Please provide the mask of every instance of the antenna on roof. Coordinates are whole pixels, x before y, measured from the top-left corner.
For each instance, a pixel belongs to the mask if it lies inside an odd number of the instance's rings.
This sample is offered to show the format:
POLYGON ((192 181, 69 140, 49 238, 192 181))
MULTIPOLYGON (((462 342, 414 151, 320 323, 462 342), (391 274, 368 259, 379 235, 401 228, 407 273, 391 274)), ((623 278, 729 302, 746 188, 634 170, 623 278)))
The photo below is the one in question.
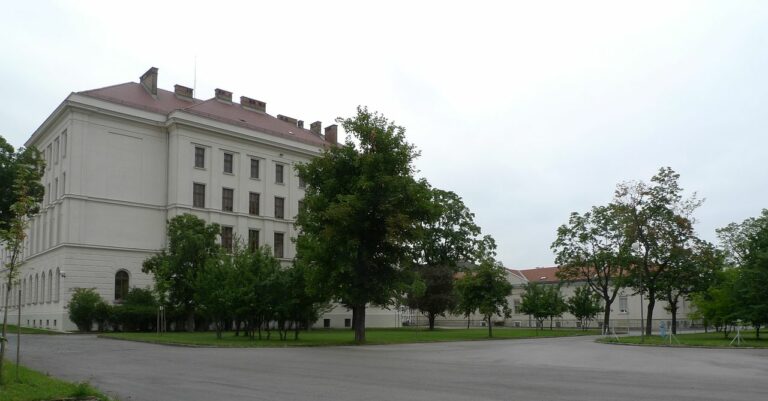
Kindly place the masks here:
POLYGON ((193 89, 193 93, 196 93, 196 74, 197 58, 195 54, 194 61, 194 66, 193 89))

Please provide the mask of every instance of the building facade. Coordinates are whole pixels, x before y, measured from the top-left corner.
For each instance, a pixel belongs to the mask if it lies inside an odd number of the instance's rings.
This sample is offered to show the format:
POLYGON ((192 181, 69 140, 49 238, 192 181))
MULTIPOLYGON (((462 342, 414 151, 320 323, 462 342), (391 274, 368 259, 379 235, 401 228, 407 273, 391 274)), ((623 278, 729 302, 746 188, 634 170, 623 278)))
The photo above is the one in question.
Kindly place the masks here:
POLYGON ((24 146, 34 146, 43 152, 46 162, 43 184, 46 190, 40 213, 31 219, 19 286, 12 288, 0 287, 0 295, 13 290, 11 307, 21 307, 21 325, 59 330, 75 330, 65 308, 75 288, 95 288, 105 300, 119 303, 130 287, 151 287, 152 278, 141 272, 142 262, 166 246, 166 221, 185 212, 222 226, 221 242, 228 247, 238 238, 250 246, 270 245, 278 259, 287 264, 296 254, 291 238, 297 236, 293 222, 305 190, 293 167, 306 162, 337 142, 337 126, 332 124, 321 133, 321 122, 314 122, 306 130, 303 121, 284 116, 267 114, 265 102, 242 96, 239 103, 233 101, 231 92, 216 88, 214 97, 207 100, 195 99, 192 89, 179 85, 172 92, 157 88, 158 70, 152 67, 138 81, 70 94, 33 134, 24 146))

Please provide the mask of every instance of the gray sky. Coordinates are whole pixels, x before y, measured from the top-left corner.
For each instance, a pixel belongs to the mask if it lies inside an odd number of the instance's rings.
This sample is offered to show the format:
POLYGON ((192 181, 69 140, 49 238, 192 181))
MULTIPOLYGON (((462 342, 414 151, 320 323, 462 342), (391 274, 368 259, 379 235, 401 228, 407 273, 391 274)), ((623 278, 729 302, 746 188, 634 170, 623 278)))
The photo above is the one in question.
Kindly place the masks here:
POLYGON ((215 87, 268 102, 267 112, 330 124, 337 116, 352 116, 358 104, 367 105, 408 128, 408 139, 423 152, 416 166, 434 186, 457 192, 476 215, 476 221, 499 242, 499 257, 507 267, 524 268, 554 264, 550 246, 558 226, 566 222, 570 212, 609 202, 617 182, 635 179, 647 180, 662 166, 670 166, 681 174, 681 185, 707 199, 696 214, 700 236, 713 241, 715 228, 756 215, 768 204, 768 73, 768 1, 579 2, 381 2, 285 1, 257 2, 131 1, 122 6, 103 1, 15 1, 3 6, 0 25, 0 134, 19 147, 69 93, 135 80, 152 65, 159 68, 159 87, 172 90, 174 84, 193 86, 197 59, 197 98, 211 98, 215 87))

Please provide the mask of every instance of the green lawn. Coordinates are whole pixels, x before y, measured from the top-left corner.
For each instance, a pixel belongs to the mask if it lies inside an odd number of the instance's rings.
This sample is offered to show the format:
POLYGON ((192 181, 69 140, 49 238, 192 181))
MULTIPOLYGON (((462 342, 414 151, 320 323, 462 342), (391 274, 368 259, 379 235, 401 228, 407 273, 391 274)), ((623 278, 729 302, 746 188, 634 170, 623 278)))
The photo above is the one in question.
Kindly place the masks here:
POLYGON ((16 381, 16 365, 7 360, 3 363, 4 380, 5 384, 0 384, 0 401, 26 401, 59 399, 71 397, 95 397, 101 400, 108 400, 108 398, 94 389, 86 383, 70 383, 47 376, 39 372, 21 366, 19 372, 19 381, 16 381))
MULTIPOLYGON (((732 346, 730 344, 736 333, 730 333, 728 339, 725 338, 723 333, 719 332, 682 334, 676 336, 677 342, 673 337, 671 346, 727 347, 738 347, 734 341, 732 346)), ((663 345, 669 346, 670 342, 668 337, 665 338, 655 335, 643 339, 639 336, 619 337, 618 343, 656 346, 663 345)), ((761 333, 761 338, 757 339, 754 331, 745 331, 741 333, 743 340, 740 346, 747 347, 768 348, 768 335, 765 333, 761 333)), ((613 338, 603 338, 598 340, 599 342, 614 343, 618 342, 613 338)))
MULTIPOLYGON (((233 332, 226 332, 221 340, 216 339, 215 332, 170 332, 160 335, 153 333, 114 333, 102 334, 102 337, 166 344, 175 344, 222 347, 280 347, 354 345, 354 333, 350 330, 337 330, 318 329, 301 332, 298 342, 293 340, 293 333, 290 333, 287 341, 277 340, 278 332, 273 332, 271 340, 251 340, 243 336, 235 337, 233 332)), ((488 334, 487 329, 480 328, 472 329, 437 329, 431 332, 425 329, 409 328, 394 328, 392 329, 370 329, 366 331, 367 344, 371 345, 478 340, 488 340, 488 334)), ((599 334, 594 330, 587 330, 559 329, 538 331, 531 329, 497 327, 493 329, 493 340, 545 337, 555 337, 599 334)))
MULTIPOLYGON (((63 334, 63 333, 55 331, 35 328, 23 327, 22 326, 21 331, 22 335, 27 334, 47 334, 52 335, 63 334)), ((7 334, 9 337, 17 334, 17 326, 8 324, 7 327, 7 334)), ((0 319, 0 329, 1 327, 1 321, 0 319)))

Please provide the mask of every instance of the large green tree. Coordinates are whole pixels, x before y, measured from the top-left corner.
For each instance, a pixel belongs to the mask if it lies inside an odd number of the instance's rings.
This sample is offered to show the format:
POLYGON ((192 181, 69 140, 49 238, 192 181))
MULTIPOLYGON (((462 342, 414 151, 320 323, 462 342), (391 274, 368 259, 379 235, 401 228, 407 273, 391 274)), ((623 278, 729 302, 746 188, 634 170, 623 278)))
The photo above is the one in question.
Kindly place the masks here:
POLYGON ((631 261, 630 246, 632 237, 628 236, 619 213, 620 208, 613 204, 605 206, 596 206, 584 214, 572 213, 568 223, 558 227, 557 238, 552 244, 552 248, 556 255, 556 262, 560 267, 557 274, 561 280, 585 282, 589 289, 600 296, 604 305, 603 327, 606 331, 610 326, 610 318, 611 306, 615 300, 620 289, 625 285, 631 261))
POLYGON ((14 284, 18 285, 18 274, 23 262, 22 257, 27 236, 26 231, 30 217, 38 212, 38 204, 42 201, 43 193, 43 187, 39 182, 44 172, 45 164, 39 152, 34 148, 21 149, 14 151, 13 147, 6 142, 4 138, 0 137, 0 245, 6 249, 9 256, 4 263, 4 281, 7 289, 4 302, 2 330, 0 334, 0 384, 4 383, 2 373, 6 346, 8 313, 14 284))
POLYGON ((683 189, 679 184, 679 175, 668 167, 664 167, 646 183, 641 181, 622 183, 617 186, 614 203, 620 208, 622 223, 626 228, 628 237, 632 239, 635 261, 631 274, 632 285, 635 290, 647 296, 647 308, 645 334, 651 335, 653 323, 653 314, 656 301, 663 297, 664 284, 670 282, 664 277, 682 265, 680 258, 692 245, 697 238, 693 226, 693 213, 697 207, 701 205, 701 201, 694 196, 687 198, 683 197, 683 189))
POLYGON ((456 307, 457 298, 453 283, 461 265, 474 263, 483 240, 479 237, 481 230, 474 222, 474 215, 465 205, 460 197, 453 192, 436 189, 431 190, 432 218, 422 224, 419 238, 413 245, 414 270, 417 280, 420 280, 422 285, 412 286, 420 291, 410 291, 407 297, 408 306, 419 310, 427 316, 430 330, 434 329, 436 317, 456 307))
POLYGON ((188 331, 194 331, 195 293, 197 277, 211 260, 215 258, 220 251, 217 239, 220 229, 217 224, 208 224, 203 220, 191 214, 184 214, 172 218, 167 224, 167 248, 144 261, 142 271, 153 275, 156 287, 163 303, 184 313, 186 317, 186 327, 188 331))
POLYGON ((312 282, 352 309, 355 342, 365 342, 365 310, 367 304, 386 305, 391 303, 404 280, 403 268, 409 261, 410 252, 407 246, 417 238, 420 224, 429 218, 430 200, 428 185, 415 179, 413 162, 419 153, 405 140, 405 129, 390 122, 383 116, 360 107, 355 117, 337 120, 349 136, 343 144, 329 148, 319 157, 297 168, 299 175, 307 184, 303 206, 295 223, 300 230, 297 240, 297 257, 312 269, 312 282))

